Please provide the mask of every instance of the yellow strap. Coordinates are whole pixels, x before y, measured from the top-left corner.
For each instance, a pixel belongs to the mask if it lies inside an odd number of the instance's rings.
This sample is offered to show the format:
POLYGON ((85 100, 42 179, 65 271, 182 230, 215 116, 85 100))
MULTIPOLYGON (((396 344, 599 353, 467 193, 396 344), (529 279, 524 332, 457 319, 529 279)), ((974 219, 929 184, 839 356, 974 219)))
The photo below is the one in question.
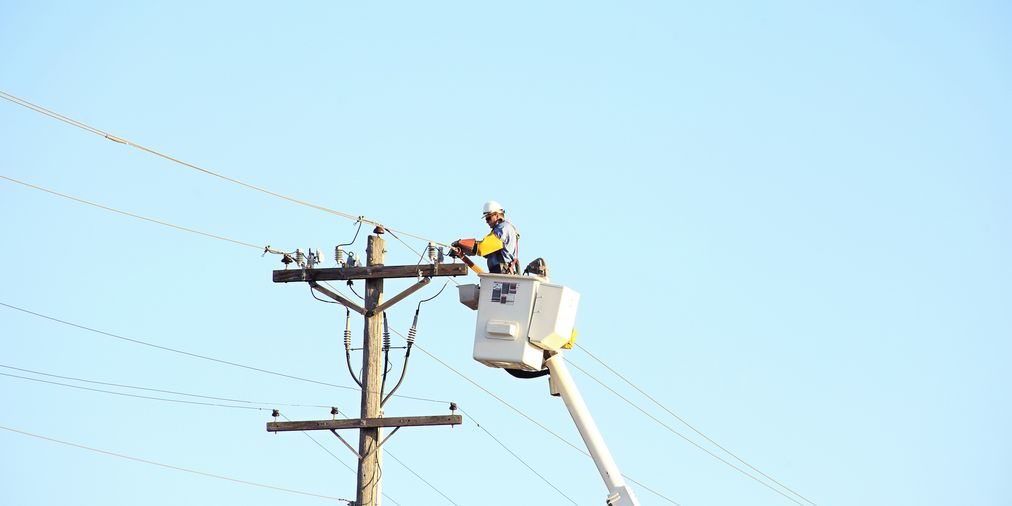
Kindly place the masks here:
POLYGON ((563 345, 562 346, 563 349, 572 349, 572 348, 575 343, 577 335, 577 332, 575 328, 574 328, 571 333, 571 337, 569 341, 563 345))
POLYGON ((501 250, 504 246, 501 240, 494 233, 490 233, 479 242, 477 246, 479 255, 483 257, 487 256, 497 251, 501 250))

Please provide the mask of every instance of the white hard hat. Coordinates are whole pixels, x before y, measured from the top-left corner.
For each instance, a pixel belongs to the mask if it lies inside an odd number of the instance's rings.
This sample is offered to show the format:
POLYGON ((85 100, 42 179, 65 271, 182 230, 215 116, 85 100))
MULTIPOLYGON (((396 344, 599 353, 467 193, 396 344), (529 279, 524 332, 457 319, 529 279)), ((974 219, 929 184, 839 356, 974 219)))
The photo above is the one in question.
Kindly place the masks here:
POLYGON ((503 207, 496 201, 489 201, 484 204, 483 209, 483 216, 496 212, 504 212, 503 207))

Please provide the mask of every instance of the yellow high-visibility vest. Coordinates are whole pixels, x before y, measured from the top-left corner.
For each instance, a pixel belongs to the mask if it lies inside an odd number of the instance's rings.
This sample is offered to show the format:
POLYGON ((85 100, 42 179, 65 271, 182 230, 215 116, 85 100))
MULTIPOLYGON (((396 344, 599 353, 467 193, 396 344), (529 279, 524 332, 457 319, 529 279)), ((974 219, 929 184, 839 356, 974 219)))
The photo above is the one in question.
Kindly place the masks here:
POLYGON ((483 257, 486 257, 491 254, 504 248, 504 246, 502 241, 492 232, 491 232, 477 244, 478 254, 483 257))

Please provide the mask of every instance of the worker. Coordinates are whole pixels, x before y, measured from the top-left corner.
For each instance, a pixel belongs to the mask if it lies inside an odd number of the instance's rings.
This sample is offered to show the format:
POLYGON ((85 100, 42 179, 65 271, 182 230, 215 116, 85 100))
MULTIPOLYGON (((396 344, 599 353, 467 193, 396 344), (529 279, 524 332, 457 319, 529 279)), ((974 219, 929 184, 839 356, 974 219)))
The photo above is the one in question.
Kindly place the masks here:
POLYGON ((513 274, 518 274, 519 254, 518 240, 520 235, 514 224, 505 218, 505 212, 502 206, 496 201, 489 201, 483 205, 483 218, 491 229, 490 233, 480 241, 473 239, 459 239, 451 244, 451 256, 468 255, 479 255, 486 258, 488 269, 490 273, 513 274))

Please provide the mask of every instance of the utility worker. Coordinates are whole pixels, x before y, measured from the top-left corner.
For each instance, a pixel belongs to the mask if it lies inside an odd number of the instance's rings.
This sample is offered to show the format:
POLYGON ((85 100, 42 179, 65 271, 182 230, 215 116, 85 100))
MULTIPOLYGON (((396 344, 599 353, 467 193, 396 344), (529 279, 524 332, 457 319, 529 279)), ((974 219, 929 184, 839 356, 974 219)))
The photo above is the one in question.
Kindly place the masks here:
POLYGON ((451 255, 455 256, 461 254, 470 256, 479 255, 486 258, 489 272, 505 274, 518 274, 519 254, 518 242, 520 234, 515 226, 505 218, 505 212, 502 206, 496 201, 489 201, 483 205, 483 218, 491 229, 490 233, 480 241, 473 239, 460 239, 451 243, 451 255))

